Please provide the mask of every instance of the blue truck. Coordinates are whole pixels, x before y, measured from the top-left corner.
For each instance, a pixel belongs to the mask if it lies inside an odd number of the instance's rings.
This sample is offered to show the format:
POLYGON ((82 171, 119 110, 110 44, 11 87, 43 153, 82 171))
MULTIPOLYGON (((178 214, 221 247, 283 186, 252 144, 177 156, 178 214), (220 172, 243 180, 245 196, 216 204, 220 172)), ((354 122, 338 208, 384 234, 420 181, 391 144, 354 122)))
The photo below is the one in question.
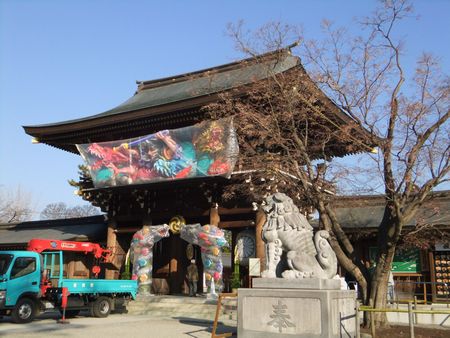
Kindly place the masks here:
POLYGON ((109 280, 96 278, 100 272, 100 267, 96 265, 91 269, 94 278, 82 279, 67 278, 67 274, 64 270, 64 251, 75 251, 85 254, 92 253, 96 261, 108 262, 111 256, 111 251, 107 249, 102 249, 97 243, 64 241, 45 239, 34 239, 29 242, 27 251, 0 251, 0 315, 11 315, 13 321, 17 323, 29 323, 40 313, 50 309, 58 309, 68 318, 76 316, 82 310, 88 310, 93 317, 106 317, 114 309, 116 301, 125 302, 136 297, 137 289, 137 280, 109 280))

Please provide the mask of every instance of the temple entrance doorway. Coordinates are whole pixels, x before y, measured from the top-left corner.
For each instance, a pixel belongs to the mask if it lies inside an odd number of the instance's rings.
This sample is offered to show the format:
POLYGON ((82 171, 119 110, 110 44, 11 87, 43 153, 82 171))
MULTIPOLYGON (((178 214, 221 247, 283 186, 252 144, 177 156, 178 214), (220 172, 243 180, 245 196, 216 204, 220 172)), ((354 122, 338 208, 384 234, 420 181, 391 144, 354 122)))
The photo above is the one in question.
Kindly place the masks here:
POLYGON ((178 234, 171 234, 168 238, 163 239, 155 244, 153 251, 154 256, 153 265, 153 278, 152 293, 161 295, 168 294, 174 295, 189 294, 187 279, 187 267, 189 266, 191 259, 195 259, 199 275, 199 279, 197 287, 198 293, 202 293, 202 284, 203 268, 200 247, 189 243, 180 238, 178 234))

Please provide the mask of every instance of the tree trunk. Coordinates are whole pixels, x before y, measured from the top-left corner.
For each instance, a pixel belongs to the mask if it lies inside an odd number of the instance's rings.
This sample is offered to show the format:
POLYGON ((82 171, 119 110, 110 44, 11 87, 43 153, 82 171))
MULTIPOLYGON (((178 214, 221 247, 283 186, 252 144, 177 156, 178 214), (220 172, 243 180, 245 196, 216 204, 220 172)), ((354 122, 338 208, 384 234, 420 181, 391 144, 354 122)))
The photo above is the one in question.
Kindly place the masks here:
MULTIPOLYGON (((375 270, 374 271, 371 280, 371 289, 369 301, 369 304, 378 309, 382 309, 386 308, 387 292, 387 287, 389 275, 396 247, 398 241, 402 226, 400 219, 396 213, 396 209, 392 202, 388 201, 385 210, 383 218, 379 228, 378 237, 378 251, 375 270)), ((387 317, 386 312, 375 312, 373 317, 375 322, 370 324, 377 327, 384 326, 388 326, 387 317)))
MULTIPOLYGON (((380 259, 378 259, 377 266, 374 272, 371 283, 371 291, 370 295, 369 304, 378 309, 385 309, 387 302, 387 288, 388 280, 392 262, 395 252, 395 247, 391 247, 386 253, 381 254, 380 259)), ((385 312, 375 312, 373 317, 374 319, 374 323, 376 327, 383 327, 388 326, 387 316, 385 312)))
POLYGON ((336 239, 330 238, 329 242, 332 248, 335 253, 337 258, 340 265, 354 277, 356 281, 359 285, 361 292, 362 299, 364 304, 366 304, 368 299, 368 284, 366 279, 361 270, 343 251, 336 239))
POLYGON ((320 215, 320 220, 325 229, 331 234, 329 241, 330 245, 335 253, 339 263, 342 267, 354 277, 360 288, 363 304, 367 305, 368 299, 368 274, 365 275, 358 263, 355 259, 354 254, 354 249, 347 236, 338 223, 337 219, 333 213, 332 209, 325 207, 325 203, 319 200, 316 207, 319 211, 320 215))

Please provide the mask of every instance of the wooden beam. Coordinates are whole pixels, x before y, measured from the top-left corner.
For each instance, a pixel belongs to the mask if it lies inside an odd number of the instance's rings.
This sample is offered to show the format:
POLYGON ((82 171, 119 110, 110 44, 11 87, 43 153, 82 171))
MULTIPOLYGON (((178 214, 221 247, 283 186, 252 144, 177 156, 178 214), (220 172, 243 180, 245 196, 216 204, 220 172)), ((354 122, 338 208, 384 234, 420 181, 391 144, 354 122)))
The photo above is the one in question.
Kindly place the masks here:
POLYGON ((238 221, 229 221, 219 222, 218 227, 224 229, 234 228, 247 227, 253 227, 255 226, 255 222, 252 220, 240 220, 238 221))
POLYGON ((219 214, 222 215, 228 215, 245 214, 254 213, 254 210, 251 208, 236 208, 230 209, 219 207, 219 214))
MULTIPOLYGON (((240 208, 230 209, 218 207, 218 214, 226 216, 231 215, 238 215, 242 214, 249 215, 255 212, 250 208, 240 208)), ((183 217, 188 218, 206 217, 211 216, 211 209, 206 209, 201 212, 192 212, 188 210, 184 210, 182 214, 183 217)), ((152 219, 156 219, 158 220, 162 219, 167 218, 167 223, 171 219, 167 217, 167 212, 162 213, 160 212, 152 212, 152 219)), ((134 215, 130 215, 122 216, 120 215, 116 217, 120 221, 124 221, 136 219, 134 215)))
MULTIPOLYGON (((153 224, 157 221, 161 220, 166 223, 170 222, 171 217, 167 212, 153 213, 152 211, 151 217, 152 221, 150 222, 153 224)), ((189 219, 187 218, 209 217, 210 213, 210 209, 206 209, 205 211, 199 212, 188 212, 190 211, 180 213, 184 218, 189 219)), ((125 223, 137 220, 136 214, 129 214, 127 215, 119 215, 115 216, 118 223, 119 229, 117 230, 124 228, 120 223, 125 223)), ((141 228, 137 229, 140 230, 141 228)), ((145 223, 148 224, 150 223, 145 223)))
POLYGON ((125 228, 114 229, 113 231, 116 233, 134 233, 142 229, 142 227, 123 227, 125 228))

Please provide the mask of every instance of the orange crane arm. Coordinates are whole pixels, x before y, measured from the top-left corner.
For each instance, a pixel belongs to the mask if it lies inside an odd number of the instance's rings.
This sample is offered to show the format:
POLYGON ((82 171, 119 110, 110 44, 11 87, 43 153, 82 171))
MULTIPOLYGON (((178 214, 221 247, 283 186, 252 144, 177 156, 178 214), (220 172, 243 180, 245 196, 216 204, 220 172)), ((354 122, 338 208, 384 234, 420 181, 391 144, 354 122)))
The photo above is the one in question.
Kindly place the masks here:
POLYGON ((65 241, 60 240, 42 239, 31 239, 28 244, 27 249, 29 251, 34 251, 40 253, 46 250, 61 251, 70 251, 88 253, 93 253, 94 257, 100 259, 104 261, 108 261, 111 255, 111 250, 107 249, 103 249, 99 244, 95 243, 87 242, 65 241))

